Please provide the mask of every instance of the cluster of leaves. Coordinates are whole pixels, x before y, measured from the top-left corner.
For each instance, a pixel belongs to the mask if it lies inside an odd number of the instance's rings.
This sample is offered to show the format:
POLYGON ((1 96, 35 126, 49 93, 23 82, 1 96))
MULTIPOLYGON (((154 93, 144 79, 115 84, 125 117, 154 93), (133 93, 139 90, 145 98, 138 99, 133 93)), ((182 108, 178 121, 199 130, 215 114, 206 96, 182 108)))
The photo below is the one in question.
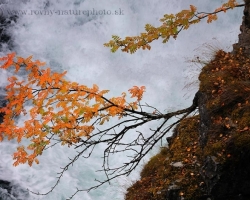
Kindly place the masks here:
POLYGON ((72 199, 77 192, 82 191, 89 191, 98 187, 111 180, 123 175, 129 175, 138 165, 144 157, 174 126, 184 119, 197 108, 197 100, 188 108, 164 114, 152 106, 144 105, 140 102, 145 91, 145 86, 135 86, 128 90, 134 101, 128 102, 126 98, 127 94, 124 91, 121 96, 109 98, 109 99, 104 96, 109 90, 99 90, 98 86, 94 84, 91 88, 77 83, 68 81, 63 78, 66 72, 62 73, 55 73, 51 72, 50 68, 42 68, 46 64, 39 61, 33 61, 31 56, 25 59, 21 57, 16 57, 14 53, 1 58, 0 61, 4 62, 1 67, 3 69, 14 67, 17 74, 22 67, 28 72, 25 80, 17 76, 13 76, 8 79, 10 83, 6 87, 6 97, 7 103, 5 107, 0 108, 0 112, 4 115, 3 123, 0 124, 0 139, 2 140, 6 137, 9 139, 17 139, 18 143, 23 139, 28 139, 31 143, 27 146, 19 146, 14 154, 14 166, 23 163, 27 163, 31 166, 34 162, 39 163, 37 157, 43 153, 43 151, 58 144, 72 146, 77 149, 76 153, 62 169, 55 184, 45 195, 54 190, 66 170, 81 157, 85 158, 89 158, 96 146, 104 144, 103 160, 102 171, 104 171, 107 178, 102 181, 97 180, 98 184, 87 189, 79 189, 68 199, 72 199), (112 155, 126 152, 133 153, 129 160, 118 166, 113 167, 109 165, 109 160, 112 155), (137 129, 137 128, 155 120, 162 120, 156 128, 150 128, 152 135, 146 135, 137 129), (133 130, 133 139, 129 141, 122 140, 126 134, 133 130), (23 124, 17 122, 16 117, 23 117, 25 120, 23 124), (168 125, 167 122, 172 118, 177 116, 181 116, 176 120, 168 125), (142 111, 145 106, 150 112, 142 111), (113 123, 106 123, 113 119, 113 123))
POLYGON ((17 147, 17 152, 14 153, 15 165, 28 162, 31 166, 34 160, 38 164, 37 156, 42 154, 43 150, 50 144, 53 139, 59 141, 63 145, 71 145, 80 142, 82 137, 90 137, 97 125, 101 125, 107 122, 113 117, 120 119, 126 115, 126 110, 137 110, 139 103, 145 90, 145 86, 139 87, 135 86, 129 90, 131 97, 137 99, 129 104, 126 100, 126 94, 124 91, 121 96, 108 99, 103 96, 109 90, 99 90, 98 86, 94 84, 92 88, 73 82, 66 81, 63 77, 67 72, 55 73, 51 72, 50 68, 45 69, 41 68, 46 64, 39 61, 33 61, 31 56, 25 59, 21 57, 17 57, 12 53, 0 59, 5 62, 0 68, 7 69, 14 66, 16 74, 21 68, 25 68, 28 73, 27 80, 21 80, 16 76, 8 77, 9 83, 6 88, 6 99, 8 102, 6 106, 0 109, 0 113, 4 113, 4 119, 2 124, 0 124, 0 141, 6 136, 9 140, 16 138, 19 143, 24 138, 30 139, 31 143, 27 148, 28 152, 24 146, 17 147), (23 116, 27 114, 28 118, 23 125, 18 125, 15 119, 18 116, 23 116))
POLYGON ((190 25, 194 24, 199 23, 202 19, 207 18, 207 23, 211 23, 213 21, 217 20, 217 13, 221 12, 225 12, 229 9, 234 9, 232 8, 244 6, 244 4, 239 4, 234 0, 228 0, 228 2, 223 4, 213 12, 209 13, 203 12, 197 12, 197 8, 191 4, 189 9, 183 10, 176 14, 165 14, 163 18, 161 19, 162 25, 158 27, 154 27, 153 25, 147 24, 145 26, 145 32, 140 34, 140 36, 128 37, 122 40, 119 36, 115 35, 112 36, 113 39, 103 45, 110 48, 111 48, 111 52, 116 52, 120 47, 123 52, 131 53, 135 53, 139 49, 146 49, 150 50, 151 48, 150 43, 155 40, 162 38, 164 43, 168 42, 171 37, 176 39, 179 33, 183 30, 188 29, 190 25))

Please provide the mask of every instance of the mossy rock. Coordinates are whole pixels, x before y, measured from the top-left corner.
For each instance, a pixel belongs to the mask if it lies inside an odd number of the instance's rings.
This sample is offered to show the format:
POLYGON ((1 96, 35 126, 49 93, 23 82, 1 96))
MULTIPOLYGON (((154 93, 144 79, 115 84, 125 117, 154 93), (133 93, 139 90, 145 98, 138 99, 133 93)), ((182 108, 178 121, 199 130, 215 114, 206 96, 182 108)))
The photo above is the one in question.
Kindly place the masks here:
POLYGON ((194 116, 196 117, 186 119, 176 127, 176 132, 179 134, 173 139, 173 143, 168 147, 162 149, 156 156, 152 157, 148 163, 144 167, 141 173, 141 179, 138 181, 131 187, 127 191, 126 200, 146 200, 158 200, 165 199, 168 194, 169 188, 175 189, 179 188, 178 193, 179 195, 184 196, 185 194, 185 199, 192 198, 200 195, 199 188, 202 184, 201 176, 200 176, 198 168, 202 163, 199 159, 201 156, 201 150, 198 144, 198 132, 199 116, 194 116))
POLYGON ((238 53, 233 54, 225 52, 221 50, 216 53, 213 60, 202 69, 199 77, 200 83, 200 92, 205 93, 207 99, 205 103, 207 115, 211 121, 208 125, 206 144, 201 148, 199 143, 200 131, 200 116, 196 116, 182 120, 175 129, 169 147, 164 148, 145 165, 141 173, 141 179, 127 189, 126 200, 165 200, 170 198, 169 193, 171 190, 176 192, 179 199, 181 196, 186 200, 205 199, 209 197, 216 199, 227 199, 232 200, 241 199, 250 199, 249 188, 250 190, 250 59, 244 56, 240 48, 238 53), (212 158, 216 169, 215 173, 216 180, 212 180, 201 173, 207 163, 208 158, 212 158))

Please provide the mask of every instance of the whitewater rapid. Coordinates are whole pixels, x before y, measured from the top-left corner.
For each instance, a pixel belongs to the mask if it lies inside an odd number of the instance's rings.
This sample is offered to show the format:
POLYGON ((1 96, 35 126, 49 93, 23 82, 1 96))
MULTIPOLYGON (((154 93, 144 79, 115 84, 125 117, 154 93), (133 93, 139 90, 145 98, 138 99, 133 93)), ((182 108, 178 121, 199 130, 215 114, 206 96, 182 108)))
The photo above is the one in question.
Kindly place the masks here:
MULTIPOLYGON (((168 44, 163 44, 159 41, 153 42, 151 51, 144 51, 140 50, 133 55, 121 52, 111 53, 109 49, 104 47, 104 43, 110 40, 112 35, 117 35, 121 37, 137 35, 144 30, 144 24, 149 23, 156 26, 160 24, 159 20, 165 13, 175 13, 183 9, 188 9, 190 4, 194 4, 202 11, 211 11, 220 5, 221 1, 213 0, 208 2, 191 0, 157 0, 153 1, 147 0, 140 1, 124 0, 49 0, 31 1, 25 0, 19 2, 3 0, 1 6, 3 16, 14 14, 18 16, 17 22, 13 22, 8 28, 13 44, 12 50, 7 44, 2 50, 1 55, 14 51, 23 58, 33 54, 34 59, 44 61, 55 71, 67 71, 66 79, 91 86, 96 83, 102 89, 107 89, 111 91, 110 96, 118 95, 135 85, 146 85, 146 92, 143 101, 165 112, 189 106, 193 96, 199 86, 197 81, 190 90, 183 89, 186 84, 196 80, 199 70, 185 61, 204 51, 208 58, 211 51, 207 55, 205 50, 194 51, 205 43, 228 51, 232 49, 231 45, 237 42, 243 9, 236 9, 225 14, 219 14, 219 20, 209 25, 203 22, 192 27, 186 31, 182 31, 176 40, 171 39, 168 44)), ((39 158, 41 164, 30 167, 24 164, 13 168, 12 154, 17 146, 16 142, 5 140, 0 145, 0 179, 16 183, 32 191, 42 193, 48 191, 56 181, 57 172, 68 162, 68 158, 74 155, 74 149, 58 146, 47 151, 39 158)), ((101 169, 102 161, 102 147, 100 147, 90 159, 81 159, 65 173, 62 180, 52 193, 45 196, 30 195, 30 200, 63 200, 72 195, 76 188, 88 188, 95 184, 95 178, 102 179, 106 176, 102 173, 96 173, 96 170, 101 169)), ((119 179, 90 192, 81 192, 75 196, 73 200, 122 200, 126 188, 135 180, 139 178, 140 166, 131 176, 119 179)), ((0 85, 5 86, 10 72, 0 70, 0 85)), ((114 157, 116 163, 122 163, 126 156, 122 157, 114 157)), ((144 160, 144 164, 158 149, 160 144, 144 160)), ((150 134, 147 125, 143 130, 146 134, 150 134)), ((19 123, 26 119, 22 118, 19 123)))

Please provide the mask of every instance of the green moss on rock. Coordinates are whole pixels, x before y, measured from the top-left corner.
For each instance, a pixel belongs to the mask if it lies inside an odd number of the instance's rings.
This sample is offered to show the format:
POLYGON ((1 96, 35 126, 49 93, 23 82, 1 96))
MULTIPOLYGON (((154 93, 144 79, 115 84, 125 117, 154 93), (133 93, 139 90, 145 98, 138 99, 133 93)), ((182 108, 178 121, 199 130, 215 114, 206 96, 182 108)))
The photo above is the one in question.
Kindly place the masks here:
POLYGON ((162 148, 159 154, 151 158, 149 162, 146 164, 141 173, 141 179, 128 189, 128 193, 126 195, 126 199, 129 200, 136 199, 140 200, 151 199, 165 199, 169 188, 180 188, 179 194, 190 198, 199 195, 199 188, 202 187, 202 181, 199 172, 198 168, 201 164, 200 158, 202 152, 198 144, 198 131, 199 117, 197 116, 195 117, 186 119, 176 128, 177 136, 173 139, 173 143, 170 147, 162 148))
POLYGON ((244 56, 241 50, 236 54, 227 53, 221 50, 215 54, 213 60, 203 68, 199 76, 200 84, 200 92, 206 94, 207 99, 205 103, 206 111, 211 121, 209 124, 206 144, 202 149, 199 143, 199 138, 200 118, 198 115, 184 120, 175 128, 174 135, 169 146, 161 149, 160 153, 153 157, 144 167, 141 173, 141 179, 127 189, 126 200, 156 200, 167 199, 169 191, 174 189, 178 192, 179 196, 183 196, 185 200, 191 200, 200 199, 206 195, 210 195, 219 199, 237 199, 235 195, 241 194, 242 197, 250 198, 246 189, 240 189, 241 183, 247 185, 248 181, 250 186, 250 169, 241 169, 241 167, 246 167, 250 168, 250 85, 250 59, 244 56), (204 171, 208 158, 212 158, 214 162, 220 166, 220 170, 216 171, 221 178, 211 184, 209 178, 200 174, 204 171))

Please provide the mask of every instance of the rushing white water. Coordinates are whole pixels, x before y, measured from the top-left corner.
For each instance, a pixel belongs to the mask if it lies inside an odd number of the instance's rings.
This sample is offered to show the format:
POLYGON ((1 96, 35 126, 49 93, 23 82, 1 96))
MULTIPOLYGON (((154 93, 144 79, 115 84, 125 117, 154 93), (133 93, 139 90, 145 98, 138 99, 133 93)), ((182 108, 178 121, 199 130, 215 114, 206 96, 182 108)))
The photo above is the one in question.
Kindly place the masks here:
MULTIPOLYGON (((188 8, 190 4, 194 4, 202 11, 211 11, 223 2, 216 0, 205 1, 201 0, 171 0, 167 1, 161 0, 145 0, 141 1, 127 0, 48 0, 15 2, 5 0, 6 5, 1 7, 5 14, 9 9, 18 13, 18 21, 9 30, 15 45, 14 51, 19 55, 25 57, 32 55, 37 59, 44 61, 55 71, 67 70, 67 79, 87 85, 97 84, 102 89, 110 89, 110 95, 118 95, 135 85, 145 85, 147 89, 143 101, 162 110, 173 110, 190 106, 192 98, 187 99, 183 96, 188 93, 191 98, 198 87, 198 83, 191 91, 183 90, 187 80, 186 76, 192 77, 190 82, 196 80, 198 72, 194 68, 190 68, 190 64, 185 62, 186 58, 191 59, 198 53, 194 50, 206 43, 230 51, 232 44, 236 42, 242 15, 242 9, 236 9, 225 14, 219 14, 219 20, 208 25, 204 22, 194 26, 186 31, 182 31, 176 40, 170 40, 168 44, 163 44, 159 41, 154 42, 150 51, 139 51, 132 55, 120 52, 113 54, 102 45, 111 39, 111 35, 128 36, 136 35, 144 30, 144 24, 149 23, 156 26, 160 24, 159 19, 166 13, 175 13, 183 9, 188 8), (93 11, 105 10, 107 15, 76 15, 68 10, 88 10, 93 11), (107 14, 110 10, 113 14, 116 10, 118 15, 107 14), (45 13, 45 9, 52 12, 45 13), (212 42, 215 37, 217 42, 212 42)), ((47 151, 41 156, 39 165, 35 165, 31 168, 26 165, 13 167, 12 155, 17 145, 15 141, 5 141, 0 144, 0 178, 17 183, 33 191, 42 193, 50 190, 56 180, 56 174, 68 161, 68 157, 74 156, 74 150, 66 147, 58 147, 47 151)), ((102 154, 100 147, 91 159, 81 159, 64 174, 63 178, 54 191, 46 196, 40 196, 32 195, 30 199, 63 200, 73 194, 76 188, 86 188, 93 186, 95 178, 105 179, 104 174, 94 172, 102 167, 102 154)), ((105 185, 89 193, 81 192, 75 196, 73 200, 90 200, 123 199, 123 192, 128 185, 139 176, 139 168, 131 177, 114 181, 112 185, 105 185)), ((8 73, 1 70, 0 84, 5 85, 8 73)), ((122 163, 125 158, 125 157, 115 157, 115 163, 122 163)), ((142 130, 149 134, 148 126, 142 130)), ((2 55, 9 52, 7 47, 2 55)))

